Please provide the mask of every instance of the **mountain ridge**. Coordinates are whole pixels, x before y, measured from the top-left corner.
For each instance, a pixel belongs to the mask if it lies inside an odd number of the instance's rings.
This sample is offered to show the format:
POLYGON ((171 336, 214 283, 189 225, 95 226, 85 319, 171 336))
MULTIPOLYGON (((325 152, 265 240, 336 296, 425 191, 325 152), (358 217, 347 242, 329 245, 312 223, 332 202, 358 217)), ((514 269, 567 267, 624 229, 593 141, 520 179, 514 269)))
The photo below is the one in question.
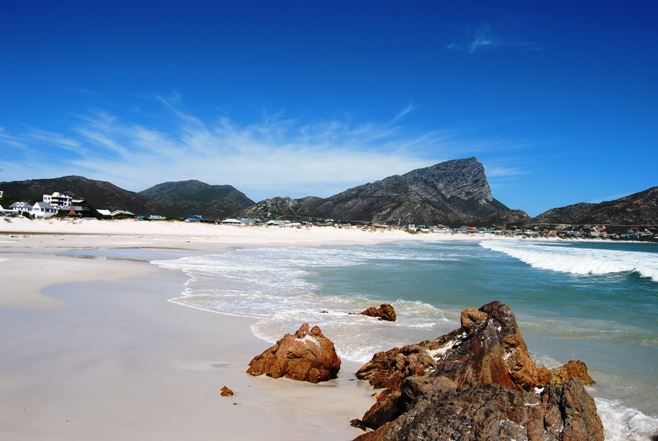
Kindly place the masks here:
POLYGON ((393 175, 380 180, 351 188, 327 198, 309 197, 297 199, 283 198, 266 199, 240 213, 250 215, 270 212, 282 217, 293 215, 297 218, 305 216, 312 218, 331 218, 339 220, 357 222, 373 222, 393 224, 405 224, 409 223, 454 225, 477 222, 492 223, 523 223, 530 217, 522 210, 512 210, 493 198, 482 164, 473 157, 442 162, 428 167, 413 170, 401 175, 393 175))
POLYGON ((614 200, 597 203, 589 203, 583 202, 550 209, 532 219, 532 223, 547 224, 595 224, 618 225, 658 225, 658 185, 642 191, 625 196, 614 200))
POLYGON ((186 180, 182 181, 171 181, 160 183, 138 193, 160 204, 168 215, 175 217, 184 217, 197 214, 212 218, 221 218, 230 216, 255 203, 251 199, 231 185, 213 185, 197 180, 186 180))

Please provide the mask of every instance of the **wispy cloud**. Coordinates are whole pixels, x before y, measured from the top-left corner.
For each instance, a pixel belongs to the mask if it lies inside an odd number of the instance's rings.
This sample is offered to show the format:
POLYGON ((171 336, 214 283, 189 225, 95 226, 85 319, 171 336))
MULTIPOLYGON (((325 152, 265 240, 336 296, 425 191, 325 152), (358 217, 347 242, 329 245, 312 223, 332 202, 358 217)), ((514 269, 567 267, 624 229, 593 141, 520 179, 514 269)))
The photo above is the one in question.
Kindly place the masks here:
POLYGON ((495 32, 489 24, 483 24, 471 33, 464 40, 449 43, 445 48, 448 50, 471 54, 486 52, 498 49, 511 49, 523 51, 540 51, 541 47, 537 43, 529 41, 525 41, 500 32, 495 32))
POLYGON ((393 123, 398 121, 402 119, 409 114, 417 109, 413 104, 414 103, 409 103, 408 105, 404 107, 401 111, 396 114, 391 121, 393 123))
POLYGON ((26 146, 19 138, 15 136, 8 133, 4 128, 0 127, 0 145, 3 145, 16 148, 25 148, 26 146))
MULTIPOLYGON (((148 124, 129 121, 104 111, 78 116, 74 123, 62 133, 33 128, 19 134, 10 134, 0 129, 0 142, 23 146, 25 152, 24 161, 11 162, 0 157, 0 168, 12 173, 3 179, 19 179, 77 174, 110 181, 129 189, 140 190, 159 182, 173 180, 198 179, 214 184, 229 183, 256 199, 280 195, 303 196, 312 194, 322 196, 330 195, 351 186, 433 164, 442 160, 466 156, 484 150, 486 142, 466 142, 461 135, 444 131, 413 132, 398 123, 416 108, 410 103, 386 123, 353 123, 341 120, 307 122, 280 114, 264 113, 256 122, 244 123, 225 117, 208 121, 184 111, 169 97, 156 97, 167 124, 148 124), (62 154, 52 154, 48 161, 34 161, 44 151, 53 152, 53 147, 62 150, 62 154)), ((487 171, 490 176, 508 176, 516 173, 515 169, 498 166, 487 171)), ((493 142, 490 147, 499 151, 502 147, 500 142, 493 142)))

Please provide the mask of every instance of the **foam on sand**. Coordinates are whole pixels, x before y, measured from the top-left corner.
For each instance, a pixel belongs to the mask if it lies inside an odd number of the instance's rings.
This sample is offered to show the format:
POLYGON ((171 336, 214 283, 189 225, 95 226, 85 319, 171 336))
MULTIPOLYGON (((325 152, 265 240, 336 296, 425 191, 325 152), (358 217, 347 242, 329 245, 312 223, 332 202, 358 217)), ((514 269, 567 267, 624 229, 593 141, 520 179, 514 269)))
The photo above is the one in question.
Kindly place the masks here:
POLYGON ((601 275, 618 273, 633 272, 658 282, 658 254, 643 252, 596 249, 561 247, 557 247, 548 242, 481 241, 480 247, 505 254, 537 268, 554 271, 582 275, 601 275))
MULTIPOLYGON (((251 328, 252 333, 265 341, 273 342, 305 322, 320 326, 325 334, 332 339, 340 356, 353 361, 365 362, 376 352, 421 338, 432 338, 455 326, 446 319, 442 310, 423 302, 399 300, 392 302, 397 312, 398 320, 394 323, 382 322, 372 318, 355 314, 370 306, 377 305, 384 300, 342 295, 322 295, 318 293, 319 287, 308 281, 309 274, 317 268, 363 265, 375 259, 379 261, 396 260, 428 260, 429 256, 418 249, 397 252, 360 248, 262 248, 258 249, 242 249, 215 255, 198 256, 151 262, 161 267, 184 271, 188 277, 183 295, 169 301, 185 306, 217 313, 259 319, 251 328)), ((439 255, 435 260, 443 259, 439 255)))

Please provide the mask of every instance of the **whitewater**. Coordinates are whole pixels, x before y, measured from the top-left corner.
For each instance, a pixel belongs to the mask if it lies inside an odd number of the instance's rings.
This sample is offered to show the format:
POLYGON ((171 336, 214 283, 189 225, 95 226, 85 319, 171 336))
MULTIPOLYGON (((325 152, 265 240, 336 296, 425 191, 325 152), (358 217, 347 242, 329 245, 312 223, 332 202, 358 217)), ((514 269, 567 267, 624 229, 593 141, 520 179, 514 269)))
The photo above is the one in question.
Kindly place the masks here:
POLYGON ((369 360, 375 352, 445 334, 458 326, 459 311, 464 307, 477 306, 496 299, 511 304, 536 359, 550 366, 575 358, 586 360, 598 384, 592 389, 606 432, 606 440, 647 440, 658 428, 658 407, 653 402, 657 392, 655 367, 658 363, 658 330, 654 313, 658 313, 657 253, 653 248, 615 246, 601 248, 557 242, 488 241, 403 242, 372 246, 300 248, 246 248, 223 253, 151 262, 161 267, 183 271, 188 277, 182 295, 169 300, 177 304, 210 312, 254 318, 251 333, 271 343, 305 322, 320 326, 325 334, 331 336, 341 357, 361 363, 369 360), (395 323, 382 322, 353 313, 383 302, 393 303, 399 318, 395 323), (629 366, 625 359, 634 359, 634 366, 629 366), (636 305, 644 305, 638 314, 636 305))

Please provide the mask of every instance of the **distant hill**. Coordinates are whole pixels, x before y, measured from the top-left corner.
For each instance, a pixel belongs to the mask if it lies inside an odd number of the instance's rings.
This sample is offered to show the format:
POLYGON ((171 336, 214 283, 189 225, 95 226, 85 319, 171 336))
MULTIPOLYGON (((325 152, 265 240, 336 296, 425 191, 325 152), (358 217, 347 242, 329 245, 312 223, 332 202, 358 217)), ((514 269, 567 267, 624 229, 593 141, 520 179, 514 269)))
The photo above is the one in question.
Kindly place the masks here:
POLYGON ((458 225, 472 223, 480 224, 501 223, 512 224, 526 222, 529 218, 524 211, 510 209, 492 197, 482 164, 473 158, 443 162, 426 168, 414 170, 403 175, 395 175, 382 180, 352 188, 328 198, 309 197, 301 199, 277 198, 262 201, 241 213, 248 216, 255 214, 264 219, 271 218, 302 217, 332 218, 337 220, 408 224, 437 224, 458 225))
POLYGON ((597 203, 579 203, 549 210, 532 219, 532 223, 561 224, 596 224, 619 225, 658 225, 658 187, 654 187, 619 199, 597 203))
POLYGON ((168 216, 177 217, 185 217, 190 215, 199 214, 209 218, 226 218, 255 203, 250 199, 231 185, 210 185, 197 180, 182 181, 161 183, 139 193, 142 196, 157 202, 168 216))
POLYGON ((58 192, 79 198, 84 198, 93 208, 114 210, 125 209, 137 214, 145 214, 160 213, 162 206, 140 194, 123 189, 108 182, 89 179, 79 176, 65 176, 59 178, 4 182, 0 182, 0 190, 4 191, 2 204, 7 206, 16 201, 25 201, 34 202, 41 201, 43 194, 50 194, 54 192, 58 192))
POLYGON ((300 200, 294 199, 287 197, 273 197, 259 202, 243 210, 240 215, 244 217, 261 219, 262 220, 276 219, 297 220, 304 220, 311 217, 309 213, 300 202, 300 200))

